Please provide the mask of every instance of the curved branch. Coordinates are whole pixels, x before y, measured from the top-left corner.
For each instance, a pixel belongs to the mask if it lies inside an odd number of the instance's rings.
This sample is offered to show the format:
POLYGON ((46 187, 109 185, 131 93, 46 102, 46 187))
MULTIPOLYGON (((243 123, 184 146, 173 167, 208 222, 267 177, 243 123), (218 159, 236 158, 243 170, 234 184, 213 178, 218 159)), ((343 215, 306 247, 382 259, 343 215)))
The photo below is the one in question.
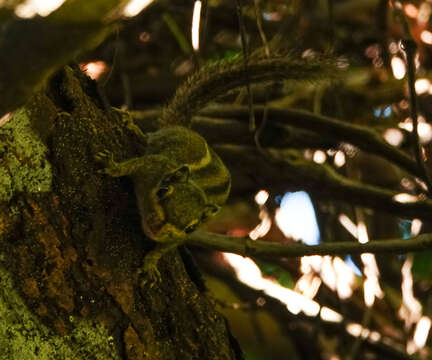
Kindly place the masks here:
MULTIPOLYGON (((302 110, 280 109, 272 107, 268 107, 267 114, 269 121, 276 121, 288 124, 295 127, 311 131, 317 132, 321 135, 326 135, 339 140, 348 142, 367 152, 380 156, 392 162, 412 174, 419 177, 423 177, 423 173, 416 162, 405 153, 389 144, 376 132, 368 127, 354 124, 302 110)), ((202 115, 232 118, 248 119, 248 108, 244 106, 225 106, 220 106, 210 107, 200 112, 202 115)), ((255 105, 254 110, 257 117, 262 117, 264 110, 264 106, 260 105, 255 105)))
POLYGON ((244 174, 256 178, 257 169, 259 169, 261 184, 271 183, 278 191, 285 191, 289 188, 300 188, 310 192, 318 197, 350 203, 356 205, 389 212, 403 217, 429 219, 432 215, 432 200, 419 198, 415 201, 409 202, 402 202, 397 200, 398 192, 384 188, 367 184, 345 177, 326 164, 319 164, 306 160, 297 150, 286 150, 268 149, 270 157, 263 157, 255 147, 229 145, 215 145, 215 149, 230 169, 241 169, 244 174))
POLYGON ((284 244, 259 240, 252 240, 246 237, 235 237, 206 232, 198 230, 189 237, 186 243, 199 246, 214 250, 234 253, 245 256, 291 257, 296 257, 316 255, 339 255, 369 253, 403 253, 428 249, 432 249, 432 234, 424 234, 408 239, 393 239, 369 241, 368 243, 363 244, 356 242, 340 242, 324 243, 312 246, 301 243, 297 243, 284 244))

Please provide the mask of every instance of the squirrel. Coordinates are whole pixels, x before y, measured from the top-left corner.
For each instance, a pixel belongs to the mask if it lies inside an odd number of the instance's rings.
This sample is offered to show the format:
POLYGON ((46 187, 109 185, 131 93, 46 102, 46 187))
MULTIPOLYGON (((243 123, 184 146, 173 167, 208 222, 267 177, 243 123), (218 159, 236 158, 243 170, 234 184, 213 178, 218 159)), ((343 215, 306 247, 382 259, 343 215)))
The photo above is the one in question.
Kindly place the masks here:
POLYGON ((200 224, 210 217, 216 214, 228 197, 230 191, 231 181, 230 174, 220 158, 208 145, 204 138, 197 133, 183 126, 174 126, 161 129, 153 133, 142 134, 134 124, 128 126, 138 134, 146 144, 146 152, 141 156, 121 162, 116 162, 112 154, 106 151, 97 155, 98 159, 106 162, 104 172, 113 177, 117 177, 129 175, 133 180, 136 198, 141 217, 141 226, 144 234, 159 244, 146 255, 142 269, 150 283, 160 282, 160 274, 157 268, 157 264, 162 255, 181 244, 191 232, 197 229, 200 224))
POLYGON ((296 81, 327 80, 335 74, 335 60, 328 58, 306 59, 286 55, 272 58, 251 59, 249 63, 250 73, 246 71, 240 59, 228 62, 224 61, 208 65, 190 77, 177 91, 172 101, 164 108, 158 121, 160 129, 152 133, 143 134, 127 112, 123 112, 126 126, 136 134, 145 145, 145 154, 122 162, 115 162, 113 154, 106 151, 97 154, 97 158, 105 163, 104 173, 114 177, 127 176, 132 178, 141 219, 142 230, 149 238, 159 244, 146 255, 142 268, 145 278, 143 282, 153 284, 161 280, 157 265, 161 256, 180 244, 209 217, 214 215, 225 202, 229 195, 231 184, 230 173, 220 158, 208 145, 204 138, 189 128, 192 116, 210 101, 232 89, 246 84, 247 81, 256 82, 286 79, 296 81))

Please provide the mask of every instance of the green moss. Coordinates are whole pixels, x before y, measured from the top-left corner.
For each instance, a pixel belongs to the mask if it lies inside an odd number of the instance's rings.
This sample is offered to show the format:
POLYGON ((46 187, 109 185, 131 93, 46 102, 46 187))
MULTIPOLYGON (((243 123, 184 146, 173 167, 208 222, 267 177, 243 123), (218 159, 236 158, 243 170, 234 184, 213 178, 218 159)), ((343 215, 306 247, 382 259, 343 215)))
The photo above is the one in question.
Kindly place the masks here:
POLYGON ((32 129, 30 124, 30 120, 25 109, 23 108, 18 110, 10 121, 0 128, 0 160, 2 167, 0 170, 0 201, 9 201, 16 192, 33 193, 46 192, 50 190, 52 178, 51 167, 46 158, 47 149, 32 129))
POLYGON ((23 360, 72 359, 109 360, 120 359, 114 345, 113 338, 102 325, 95 325, 90 321, 79 319, 73 321, 74 328, 67 336, 59 336, 42 324, 40 320, 30 312, 15 289, 12 279, 5 269, 5 264, 2 264, 0 258, 0 360, 23 360))

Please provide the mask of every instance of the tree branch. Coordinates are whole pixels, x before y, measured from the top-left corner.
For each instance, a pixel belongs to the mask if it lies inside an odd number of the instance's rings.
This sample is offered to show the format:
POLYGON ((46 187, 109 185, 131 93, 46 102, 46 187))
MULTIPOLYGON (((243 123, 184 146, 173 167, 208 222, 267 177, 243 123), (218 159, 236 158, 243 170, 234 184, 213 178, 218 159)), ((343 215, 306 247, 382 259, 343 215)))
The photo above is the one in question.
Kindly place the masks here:
MULTIPOLYGON (((354 124, 302 110, 282 109, 268 107, 267 114, 269 122, 274 121, 284 123, 299 128, 319 133, 321 136, 325 135, 339 140, 348 142, 367 152, 380 156, 392 162, 412 174, 419 177, 423 177, 423 173, 416 162, 405 153, 389 144, 376 132, 368 127, 354 124)), ((210 107, 200 112, 201 115, 243 119, 248 119, 248 108, 244 106, 229 106, 225 105, 221 106, 210 107)), ((260 105, 255 105, 254 110, 257 118, 262 117, 264 110, 264 106, 260 105)))
POLYGON ((24 104, 35 91, 39 89, 50 75, 85 50, 96 47, 112 30, 115 20, 121 18, 121 0, 96 0, 89 2, 85 0, 77 0, 72 2, 67 2, 49 16, 30 19, 23 19, 13 18, 4 26, 0 30, 0 83, 0 118, 5 114, 24 104), (29 61, 28 54, 32 55, 31 65, 29 61), (22 40, 25 34, 25 41, 22 40))
POLYGON ((199 230, 190 235, 187 241, 188 244, 209 248, 214 250, 234 253, 245 256, 289 257, 296 257, 316 255, 339 255, 369 253, 403 253, 428 249, 432 249, 432 234, 424 234, 408 239, 391 239, 370 241, 364 244, 356 242, 339 242, 325 243, 310 246, 302 243, 296 243, 284 244, 259 240, 252 240, 247 237, 235 237, 206 232, 199 230))
MULTIPOLYGON (((282 124, 278 122, 273 122, 267 124, 261 137, 261 142, 263 146, 271 145, 276 148, 315 149, 327 149, 334 148, 339 144, 336 139, 328 137, 324 137, 314 132, 303 129, 298 129, 293 126, 282 124)), ((233 119, 203 116, 195 116, 192 120, 192 128, 203 136, 209 144, 220 143, 231 143, 248 145, 253 146, 255 143, 253 136, 248 129, 248 124, 244 121, 233 119)), ((143 111, 131 111, 131 115, 135 121, 144 132, 151 132, 157 130, 157 118, 160 113, 158 110, 147 110, 143 111)))
POLYGON ((256 179, 257 168, 259 171, 261 184, 272 184, 272 189, 279 191, 286 191, 293 188, 305 190, 312 193, 318 197, 339 201, 343 201, 356 205, 384 211, 404 217, 427 219, 432 216, 432 200, 418 198, 418 201, 406 202, 397 201, 398 192, 384 188, 367 184, 345 177, 326 164, 319 164, 306 160, 297 150, 285 150, 269 149, 270 157, 263 157, 256 148, 244 146, 226 145, 215 145, 215 149, 230 168, 236 170, 241 169, 243 175, 249 175, 252 179, 256 179))

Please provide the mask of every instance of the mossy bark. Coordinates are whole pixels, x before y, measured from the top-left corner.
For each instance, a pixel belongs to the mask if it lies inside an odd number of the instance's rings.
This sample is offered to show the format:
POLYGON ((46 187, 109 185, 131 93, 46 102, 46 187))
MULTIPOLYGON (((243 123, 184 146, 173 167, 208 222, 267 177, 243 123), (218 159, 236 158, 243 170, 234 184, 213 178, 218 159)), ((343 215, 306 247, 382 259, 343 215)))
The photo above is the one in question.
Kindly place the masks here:
POLYGON ((214 305, 200 286, 191 279, 182 259, 176 251, 164 257, 160 265, 163 282, 153 287, 141 288, 137 269, 141 266, 145 253, 153 246, 142 234, 131 182, 126 178, 113 179, 97 171, 101 167, 93 157, 98 152, 108 148, 120 159, 136 155, 139 148, 132 134, 125 129, 119 115, 105 108, 99 99, 94 84, 77 71, 67 67, 52 78, 44 90, 36 95, 31 102, 12 119, 8 125, 11 129, 22 126, 23 120, 34 137, 22 148, 40 149, 38 153, 42 158, 35 161, 31 152, 20 151, 15 144, 26 139, 14 139, 19 133, 0 134, 11 145, 1 147, 0 152, 4 172, 0 178, 0 187, 5 193, 0 211, 0 282, 0 359, 237 359, 241 357, 222 316, 214 310, 214 305), (27 173, 38 175, 21 178, 12 166, 11 158, 28 167, 27 173), (22 179, 24 186, 16 186, 22 179))

